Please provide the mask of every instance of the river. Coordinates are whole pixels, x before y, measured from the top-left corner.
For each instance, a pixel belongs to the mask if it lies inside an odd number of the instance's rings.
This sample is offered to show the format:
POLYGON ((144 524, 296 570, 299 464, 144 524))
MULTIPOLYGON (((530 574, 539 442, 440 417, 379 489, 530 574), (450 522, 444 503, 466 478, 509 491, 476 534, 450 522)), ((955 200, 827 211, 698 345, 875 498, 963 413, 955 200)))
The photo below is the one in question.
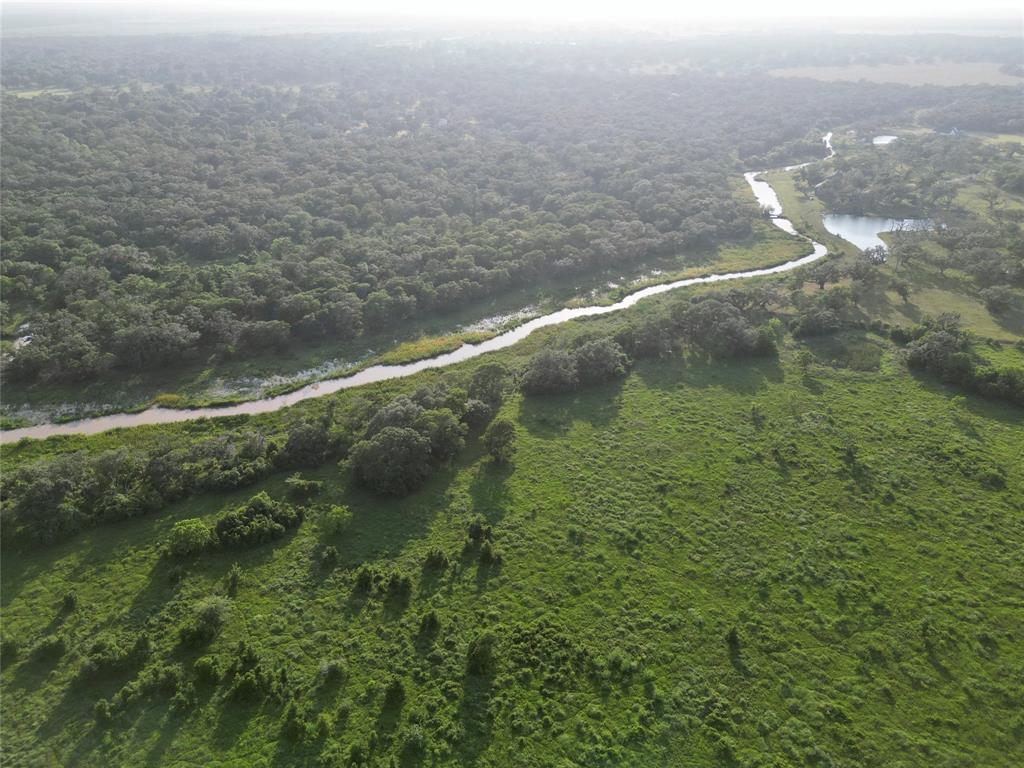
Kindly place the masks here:
MULTIPOLYGON (((8 444, 24 438, 41 439, 58 435, 93 434, 113 429, 180 422, 207 418, 266 413, 281 409, 305 400, 372 383, 406 377, 424 370, 444 367, 508 347, 524 339, 538 329, 576 319, 607 314, 630 307, 645 298, 688 286, 783 273, 820 259, 828 253, 825 246, 797 232, 792 223, 781 216, 782 208, 775 192, 767 182, 757 179, 762 172, 747 172, 744 176, 758 202, 769 212, 773 224, 785 232, 804 239, 812 245, 812 254, 772 267, 686 279, 647 287, 627 296, 615 304, 568 308, 535 318, 513 329, 477 344, 467 344, 449 353, 403 365, 375 365, 365 368, 350 376, 317 382, 285 394, 227 406, 189 409, 172 409, 155 406, 139 412, 115 414, 60 423, 51 423, 0 431, 0 444, 8 444)), ((830 157, 835 154, 831 144, 832 133, 822 137, 830 157)), ((790 171, 809 163, 786 167, 790 171)))

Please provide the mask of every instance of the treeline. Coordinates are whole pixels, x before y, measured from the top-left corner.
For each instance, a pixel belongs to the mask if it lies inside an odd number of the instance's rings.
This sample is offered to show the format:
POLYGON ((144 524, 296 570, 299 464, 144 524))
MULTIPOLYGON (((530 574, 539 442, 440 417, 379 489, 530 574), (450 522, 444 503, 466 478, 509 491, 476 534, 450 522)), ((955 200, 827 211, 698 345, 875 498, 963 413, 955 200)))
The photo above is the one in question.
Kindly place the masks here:
POLYGON ((368 71, 392 67, 415 53, 421 70, 450 66, 453 59, 463 66, 469 52, 492 65, 510 63, 557 75, 580 72, 657 74, 685 69, 749 74, 771 68, 929 62, 1000 62, 1008 73, 1018 72, 1024 62, 1015 36, 972 36, 956 34, 790 34, 778 29, 761 35, 698 36, 675 40, 578 38, 571 47, 558 36, 546 37, 540 30, 531 30, 528 43, 509 39, 490 47, 477 40, 460 39, 464 30, 455 29, 447 35, 437 30, 437 40, 424 31, 422 44, 415 50, 387 44, 393 37, 391 31, 292 36, 219 35, 215 37, 175 35, 107 37, 100 44, 86 37, 32 39, 11 37, 1 52, 4 86, 23 89, 56 88, 79 89, 90 86, 117 87, 132 79, 160 85, 216 86, 258 82, 285 85, 308 85, 347 81, 368 71))

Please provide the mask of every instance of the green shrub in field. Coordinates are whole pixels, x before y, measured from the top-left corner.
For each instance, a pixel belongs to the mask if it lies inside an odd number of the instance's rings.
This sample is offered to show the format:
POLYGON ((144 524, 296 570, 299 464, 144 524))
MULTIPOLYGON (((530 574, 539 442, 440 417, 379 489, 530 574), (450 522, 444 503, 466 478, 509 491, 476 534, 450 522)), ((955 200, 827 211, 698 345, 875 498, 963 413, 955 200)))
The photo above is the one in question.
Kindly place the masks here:
POLYGON ((321 491, 323 483, 319 481, 303 479, 299 473, 295 473, 286 479, 285 484, 288 497, 296 501, 306 501, 321 491))
POLYGON ((408 494, 422 485, 431 473, 431 445, 428 439, 413 429, 401 427, 385 427, 371 438, 356 444, 353 448, 350 459, 356 479, 361 483, 383 494, 401 496, 408 494))
POLYGON ((348 507, 343 505, 331 505, 321 511, 317 522, 320 529, 323 534, 328 537, 335 536, 344 532, 351 525, 352 513, 348 507))
POLYGON ((254 496, 244 505, 222 515, 216 522, 214 529, 219 542, 226 547, 249 546, 269 541, 283 535, 287 529, 298 525, 302 516, 290 506, 273 500, 263 491, 254 496))
POLYGON ((624 376, 630 365, 630 361, 620 345, 612 339, 605 338, 591 341, 584 344, 575 350, 576 368, 579 384, 585 386, 607 381, 624 376))
POLYGON ((497 463, 506 463, 510 461, 515 452, 516 428, 513 422, 507 419, 498 419, 489 425, 483 436, 483 442, 493 460, 497 463))
POLYGON ((546 350, 532 356, 520 380, 520 387, 525 394, 532 395, 554 394, 568 392, 575 389, 579 383, 575 358, 571 353, 560 350, 546 350))
POLYGON ((164 544, 165 551, 173 557, 184 557, 195 554, 216 546, 218 540, 213 530, 202 520, 198 518, 191 518, 176 522, 172 527, 168 537, 164 544))
POLYGON ((181 639, 184 644, 197 646, 207 644, 214 639, 225 622, 230 606, 228 599, 218 596, 211 596, 201 600, 194 605, 190 622, 181 629, 181 639))

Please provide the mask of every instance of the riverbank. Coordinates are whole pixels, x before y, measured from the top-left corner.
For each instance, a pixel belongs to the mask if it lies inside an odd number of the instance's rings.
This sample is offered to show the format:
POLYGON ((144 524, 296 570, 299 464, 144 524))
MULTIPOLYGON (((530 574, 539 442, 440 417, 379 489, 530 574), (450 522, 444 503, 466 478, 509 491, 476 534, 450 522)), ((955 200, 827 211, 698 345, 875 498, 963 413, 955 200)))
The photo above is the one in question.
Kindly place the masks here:
MULTIPOLYGON (((65 422, 117 413, 136 412, 154 405, 176 408, 220 407, 287 393, 313 383, 352 374, 365 367, 379 363, 404 362, 431 357, 450 348, 452 338, 479 331, 504 332, 537 316, 568 307, 613 304, 632 292, 648 286, 716 272, 731 272, 778 265, 807 254, 805 244, 788 237, 766 222, 754 222, 754 233, 748 241, 720 246, 706 254, 691 254, 653 261, 630 270, 609 267, 584 279, 551 280, 462 308, 448 314, 414 321, 401 330, 334 344, 296 344, 273 358, 222 360, 188 363, 172 370, 162 369, 125 376, 108 375, 94 383, 78 385, 6 385, 1 425, 5 429, 49 422, 65 422)), ((735 193, 749 195, 746 185, 740 180, 735 193)))

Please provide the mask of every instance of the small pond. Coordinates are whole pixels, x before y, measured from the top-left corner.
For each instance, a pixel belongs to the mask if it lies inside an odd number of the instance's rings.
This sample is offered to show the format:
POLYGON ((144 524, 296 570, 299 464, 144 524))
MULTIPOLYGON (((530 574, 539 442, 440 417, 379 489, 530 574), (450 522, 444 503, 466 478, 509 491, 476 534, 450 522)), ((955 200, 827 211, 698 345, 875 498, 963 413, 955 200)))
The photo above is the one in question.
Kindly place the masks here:
POLYGON ((827 231, 852 243, 862 250, 877 246, 886 247, 879 233, 901 230, 919 230, 931 228, 931 222, 926 219, 900 219, 842 214, 825 214, 822 223, 827 231))
POLYGON ((877 146, 880 145, 886 145, 895 141, 900 137, 893 135, 879 135, 872 138, 872 144, 877 146))

